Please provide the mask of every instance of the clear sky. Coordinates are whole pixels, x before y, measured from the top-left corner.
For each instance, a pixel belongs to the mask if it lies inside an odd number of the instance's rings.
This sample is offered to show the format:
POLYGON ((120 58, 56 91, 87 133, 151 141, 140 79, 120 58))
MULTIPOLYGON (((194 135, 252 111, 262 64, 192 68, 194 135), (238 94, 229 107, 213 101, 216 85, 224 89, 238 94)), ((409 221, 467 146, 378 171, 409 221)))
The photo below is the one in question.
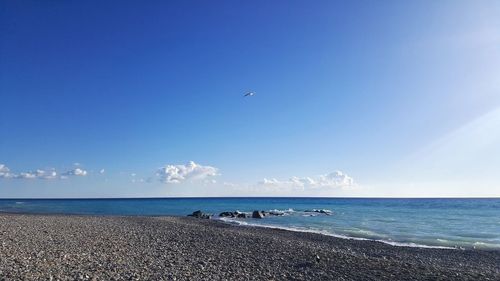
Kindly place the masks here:
POLYGON ((500 1, 440 1, 0 1, 0 197, 78 197, 271 195, 282 196, 500 196, 500 1), (248 91, 256 92, 254 96, 242 97, 248 91))

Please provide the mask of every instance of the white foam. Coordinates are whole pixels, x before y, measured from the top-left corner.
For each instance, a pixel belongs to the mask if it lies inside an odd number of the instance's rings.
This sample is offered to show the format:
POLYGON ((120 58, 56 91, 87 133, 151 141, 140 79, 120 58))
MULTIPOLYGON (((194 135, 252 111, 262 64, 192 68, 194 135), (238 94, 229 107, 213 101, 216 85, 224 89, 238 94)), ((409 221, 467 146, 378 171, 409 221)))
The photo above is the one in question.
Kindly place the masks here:
POLYGON ((295 210, 291 208, 287 209, 282 209, 284 210, 274 209, 266 211, 269 213, 272 213, 280 215, 289 215, 295 212, 295 210))
POLYGON ((220 218, 216 218, 213 220, 218 220, 222 221, 226 223, 232 224, 245 226, 250 225, 246 222, 241 220, 234 219, 236 218, 222 217, 218 217, 220 218))
POLYGON ((273 229, 278 229, 297 232, 308 233, 312 233, 324 235, 343 239, 361 241, 374 241, 379 242, 393 246, 402 247, 430 248, 435 249, 455 249, 453 250, 459 249, 455 247, 439 246, 434 246, 414 243, 412 242, 407 243, 405 242, 400 242, 390 241, 379 239, 371 239, 359 237, 355 237, 336 234, 324 230, 306 229, 304 228, 290 227, 271 225, 266 225, 251 223, 245 221, 228 218, 218 218, 215 220, 219 220, 228 223, 243 226, 268 228, 273 229))
POLYGON ((307 210, 304 212, 309 212, 324 213, 331 214, 334 212, 328 209, 313 209, 311 210, 307 210))
POLYGON ((483 242, 474 242, 472 247, 475 249, 489 249, 494 248, 498 249, 500 248, 498 244, 495 244, 483 242))

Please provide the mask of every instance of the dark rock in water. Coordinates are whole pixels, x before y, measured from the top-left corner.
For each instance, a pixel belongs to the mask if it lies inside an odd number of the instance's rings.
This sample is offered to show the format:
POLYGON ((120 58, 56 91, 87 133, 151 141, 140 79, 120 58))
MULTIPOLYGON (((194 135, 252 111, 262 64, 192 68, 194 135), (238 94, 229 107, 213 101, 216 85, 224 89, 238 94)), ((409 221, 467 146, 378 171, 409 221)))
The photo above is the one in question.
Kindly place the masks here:
POLYGON ((250 216, 249 214, 245 213, 239 211, 231 212, 226 211, 219 214, 220 217, 240 218, 249 218, 250 216))
POLYGON ((265 212, 265 215, 278 216, 284 216, 285 214, 284 212, 270 211, 269 212, 265 212))
POLYGON ((201 215, 202 214, 201 210, 197 210, 199 211, 195 211, 191 214, 187 216, 190 216, 197 217, 201 215))
POLYGON ((254 211, 254 213, 256 212, 260 213, 258 214, 260 215, 241 212, 237 210, 237 211, 232 212, 228 211, 222 212, 219 214, 219 217, 239 218, 252 218, 250 217, 257 218, 261 218, 265 217, 264 211, 254 211))
POLYGON ((312 210, 305 210, 305 212, 312 212, 319 213, 327 215, 332 215, 332 211, 325 209, 314 209, 312 210))
POLYGON ((235 217, 235 216, 234 212, 223 212, 219 214, 219 217, 235 217))
POLYGON ((210 219, 212 215, 204 213, 200 210, 199 210, 197 211, 196 211, 189 215, 187 216, 196 217, 194 218, 210 219))
POLYGON ((247 218, 248 217, 247 214, 243 213, 238 213, 236 217, 239 218, 247 218))
POLYGON ((255 210, 254 212, 253 210, 252 217, 253 218, 261 219, 264 218, 264 214, 260 211, 255 210))

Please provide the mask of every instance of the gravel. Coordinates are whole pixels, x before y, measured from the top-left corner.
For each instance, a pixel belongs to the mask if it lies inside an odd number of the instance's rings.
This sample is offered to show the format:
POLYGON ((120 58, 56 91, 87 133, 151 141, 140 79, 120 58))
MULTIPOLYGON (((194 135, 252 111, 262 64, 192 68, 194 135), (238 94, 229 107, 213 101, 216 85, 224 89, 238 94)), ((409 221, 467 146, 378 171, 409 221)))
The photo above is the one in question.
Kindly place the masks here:
POLYGON ((377 242, 349 240, 310 233, 303 233, 274 229, 230 225, 217 221, 183 217, 138 217, 0 214, 0 280, 500 280, 500 251, 431 249, 393 246, 377 242))

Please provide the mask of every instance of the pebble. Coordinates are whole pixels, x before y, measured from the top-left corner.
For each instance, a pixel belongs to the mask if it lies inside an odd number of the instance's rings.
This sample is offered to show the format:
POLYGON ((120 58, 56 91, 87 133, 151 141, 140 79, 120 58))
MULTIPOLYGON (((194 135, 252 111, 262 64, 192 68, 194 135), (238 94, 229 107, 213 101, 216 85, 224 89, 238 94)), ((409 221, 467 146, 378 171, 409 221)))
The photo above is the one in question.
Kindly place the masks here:
POLYGON ((378 242, 341 239, 324 235, 263 228, 229 225, 218 221, 181 217, 72 216, 54 215, 0 214, 0 230, 2 242, 0 249, 0 280, 313 280, 435 280, 500 280, 500 251, 428 249, 392 246, 378 242))

